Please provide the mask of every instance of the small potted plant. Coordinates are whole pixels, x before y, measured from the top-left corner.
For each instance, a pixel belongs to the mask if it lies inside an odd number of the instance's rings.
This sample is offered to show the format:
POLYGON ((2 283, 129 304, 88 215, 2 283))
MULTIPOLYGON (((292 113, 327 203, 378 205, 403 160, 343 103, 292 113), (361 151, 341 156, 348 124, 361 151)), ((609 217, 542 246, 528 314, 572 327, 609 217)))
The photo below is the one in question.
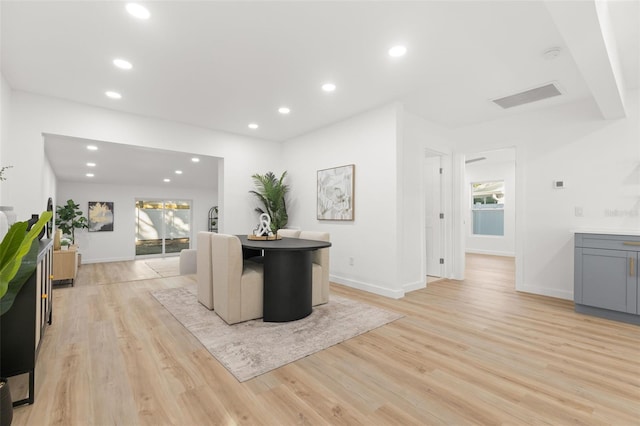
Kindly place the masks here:
POLYGON ((66 238, 63 238, 60 240, 61 250, 69 250, 71 243, 72 243, 70 239, 66 238))

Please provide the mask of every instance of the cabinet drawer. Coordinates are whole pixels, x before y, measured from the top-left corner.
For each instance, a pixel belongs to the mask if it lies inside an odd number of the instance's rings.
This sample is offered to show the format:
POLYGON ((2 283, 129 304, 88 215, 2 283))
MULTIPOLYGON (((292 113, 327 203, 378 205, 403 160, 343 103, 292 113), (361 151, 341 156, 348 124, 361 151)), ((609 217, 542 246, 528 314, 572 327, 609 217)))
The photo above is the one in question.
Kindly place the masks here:
POLYGON ((613 250, 640 251, 640 236, 609 235, 599 234, 575 234, 575 247, 613 250))

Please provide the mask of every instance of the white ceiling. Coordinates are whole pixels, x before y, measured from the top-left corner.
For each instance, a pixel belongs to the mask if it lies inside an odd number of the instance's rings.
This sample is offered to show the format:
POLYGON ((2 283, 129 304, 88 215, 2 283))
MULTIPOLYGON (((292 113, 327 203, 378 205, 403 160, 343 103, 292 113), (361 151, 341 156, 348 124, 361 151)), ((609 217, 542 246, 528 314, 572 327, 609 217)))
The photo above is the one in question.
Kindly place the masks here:
POLYGON ((45 134, 45 153, 58 179, 62 181, 133 186, 165 186, 175 188, 190 188, 209 189, 218 187, 218 159, 213 157, 163 150, 63 136, 45 134), (99 148, 94 151, 86 149, 89 144, 99 148), (196 156, 200 161, 195 164, 191 159, 196 156), (85 173, 94 173, 93 177, 87 178, 85 173), (97 164, 93 167, 86 166, 88 162, 97 164), (180 170, 183 174, 176 174, 175 170, 180 170), (170 182, 163 182, 166 177, 170 182))
MULTIPOLYGON (((310 1, 288 2, 252 1, 222 2, 145 1, 152 18, 144 22, 127 15, 122 1, 45 2, 7 1, 1 2, 1 70, 11 88, 137 114, 160 118, 270 140, 283 141, 395 100, 403 103, 407 110, 441 125, 454 128, 594 96, 592 79, 584 79, 584 65, 592 60, 566 44, 549 5, 552 1, 426 1, 398 2, 310 1), (525 90, 553 81, 559 85, 564 95, 508 110, 501 109, 489 100, 525 90), (408 51, 406 57, 391 59, 386 51, 395 44, 406 44, 408 51), (135 67, 129 71, 118 70, 110 62, 117 57, 127 58, 135 67), (554 60, 545 59, 542 53, 554 45, 562 48, 562 54, 554 60), (329 79, 337 85, 335 93, 323 93, 319 87, 329 79), (116 90, 124 96, 119 101, 104 97, 105 90, 116 90), (276 111, 282 104, 291 108, 291 115, 283 116, 276 111), (246 128, 251 121, 261 125, 256 131, 246 128)), ((610 1, 609 8, 625 88, 639 88, 639 1, 610 1)), ((580 30, 603 38, 597 24, 580 30)))

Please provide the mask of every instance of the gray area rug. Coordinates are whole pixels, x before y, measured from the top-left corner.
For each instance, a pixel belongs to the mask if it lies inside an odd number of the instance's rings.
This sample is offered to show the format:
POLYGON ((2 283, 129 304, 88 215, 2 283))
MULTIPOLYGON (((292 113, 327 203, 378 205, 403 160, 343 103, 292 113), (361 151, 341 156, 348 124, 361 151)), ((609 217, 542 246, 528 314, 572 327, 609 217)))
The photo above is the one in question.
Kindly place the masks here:
POLYGON ((193 288, 175 288, 155 291, 151 293, 185 328, 195 336, 216 359, 220 362, 241 382, 245 381, 366 332, 401 318, 403 315, 388 311, 360 302, 338 296, 332 295, 329 303, 314 308, 312 314, 301 320, 285 323, 266 323, 261 320, 254 320, 229 326, 212 311, 210 311, 198 302, 193 288))

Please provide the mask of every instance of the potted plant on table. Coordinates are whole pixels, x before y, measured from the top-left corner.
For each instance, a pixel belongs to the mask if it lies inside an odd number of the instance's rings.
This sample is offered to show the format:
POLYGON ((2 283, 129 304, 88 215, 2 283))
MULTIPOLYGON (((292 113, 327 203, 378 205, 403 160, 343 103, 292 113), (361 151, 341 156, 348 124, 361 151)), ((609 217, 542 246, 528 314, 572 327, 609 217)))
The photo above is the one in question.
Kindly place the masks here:
MULTIPOLYGON (((37 237, 48 221, 52 219, 52 212, 46 210, 28 232, 28 221, 18 222, 12 225, 0 244, 0 316, 7 312, 13 304, 15 298, 26 281, 33 273, 36 268, 37 258, 39 246, 37 237)), ((9 384, 5 378, 0 378, 0 426, 10 425, 13 417, 13 410, 9 384)))
POLYGON ((288 213, 287 215, 285 196, 289 189, 288 185, 284 184, 284 179, 288 173, 285 170, 279 179, 272 172, 268 172, 264 175, 256 174, 252 176, 256 190, 248 191, 257 197, 262 204, 264 208, 256 207, 255 211, 261 214, 266 212, 271 220, 271 229, 274 234, 280 229, 284 228, 288 222, 288 213))
POLYGON ((64 206, 56 206, 56 214, 57 216, 55 222, 56 226, 62 231, 63 235, 69 235, 72 245, 75 245, 75 230, 77 229, 88 228, 88 222, 82 211, 80 210, 80 206, 71 199, 70 198, 64 206))

